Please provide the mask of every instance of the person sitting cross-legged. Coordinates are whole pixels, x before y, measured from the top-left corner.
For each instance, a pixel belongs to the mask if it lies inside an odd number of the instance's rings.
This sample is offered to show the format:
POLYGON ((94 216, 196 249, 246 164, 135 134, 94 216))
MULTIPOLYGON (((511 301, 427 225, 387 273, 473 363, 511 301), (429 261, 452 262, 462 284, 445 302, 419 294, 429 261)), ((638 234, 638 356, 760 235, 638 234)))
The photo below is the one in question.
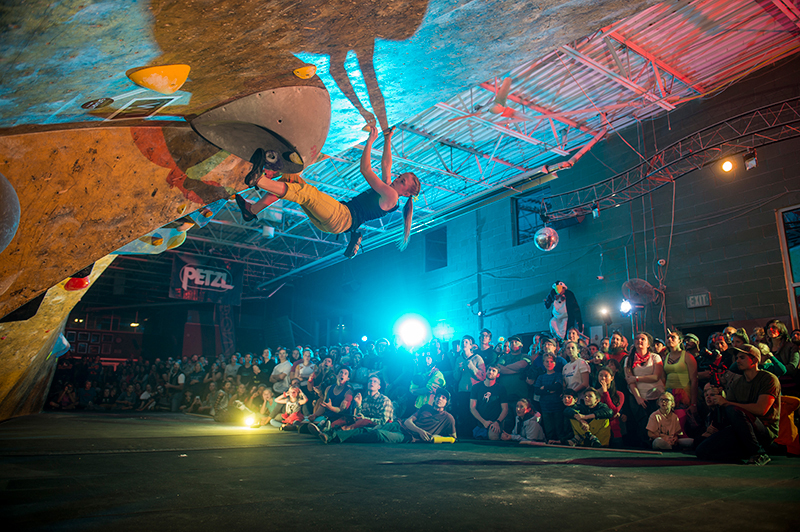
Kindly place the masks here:
MULTIPOLYGON (((351 430, 364 427, 373 427, 391 422, 393 417, 393 406, 391 401, 387 396, 380 393, 382 386, 382 381, 376 374, 368 378, 366 391, 363 397, 361 392, 356 392, 353 398, 353 415, 339 420, 342 430, 351 430)), ((336 426, 338 422, 331 425, 336 426)))
POLYGON ((403 421, 396 421, 371 428, 360 428, 352 430, 319 430, 312 427, 312 431, 317 431, 320 439, 325 443, 375 443, 454 442, 457 437, 455 421, 452 415, 445 411, 451 396, 446 389, 439 389, 436 393, 433 405, 425 404, 411 416, 403 421))
POLYGON ((569 441, 570 444, 587 447, 608 447, 611 435, 610 420, 613 416, 612 410, 604 403, 600 402, 600 395, 595 388, 589 388, 584 392, 583 403, 578 409, 578 413, 573 415, 570 421, 574 434, 573 439, 569 441))
POLYGON ((545 434, 539 422, 540 416, 538 412, 533 411, 530 400, 523 398, 516 402, 516 415, 514 427, 511 433, 503 432, 500 438, 505 441, 536 441, 541 442, 545 441, 545 434))
POLYGON ((652 448, 655 450, 671 450, 677 447, 683 448, 687 448, 691 446, 693 442, 692 438, 681 437, 683 434, 679 418, 674 412, 675 404, 675 397, 669 392, 665 392, 658 399, 659 410, 652 413, 649 418, 646 428, 648 435, 652 440, 652 448))

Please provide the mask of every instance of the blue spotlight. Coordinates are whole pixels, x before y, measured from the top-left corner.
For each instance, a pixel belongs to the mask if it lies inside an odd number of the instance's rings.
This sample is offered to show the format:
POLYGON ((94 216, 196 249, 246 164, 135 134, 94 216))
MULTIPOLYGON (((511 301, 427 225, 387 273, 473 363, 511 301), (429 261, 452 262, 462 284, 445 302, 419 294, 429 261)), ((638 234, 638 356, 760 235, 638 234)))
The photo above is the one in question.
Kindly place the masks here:
POLYGON ((404 345, 411 348, 418 347, 422 345, 431 339, 431 333, 429 324, 423 317, 415 314, 408 314, 401 317, 395 324, 394 331, 404 345))

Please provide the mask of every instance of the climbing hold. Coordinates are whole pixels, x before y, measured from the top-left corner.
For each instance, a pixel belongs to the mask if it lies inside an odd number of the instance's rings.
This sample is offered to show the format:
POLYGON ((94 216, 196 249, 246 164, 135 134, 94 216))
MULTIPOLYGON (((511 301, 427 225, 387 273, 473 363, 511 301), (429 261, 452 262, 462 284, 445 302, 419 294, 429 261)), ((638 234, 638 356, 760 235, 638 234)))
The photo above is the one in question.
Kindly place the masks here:
POLYGON ((0 173, 0 253, 4 250, 13 239, 17 231, 19 224, 21 211, 18 196, 10 182, 0 173))
POLYGON ((185 242, 186 238, 186 232, 183 232, 169 239, 167 245, 167 249, 173 249, 181 245, 185 242))
POLYGON ((294 152, 292 152, 289 157, 289 158, 292 162, 296 164, 300 165, 304 164, 298 153, 294 152))
POLYGON ((90 283, 89 277, 93 269, 94 263, 72 275, 63 288, 68 291, 73 291, 82 290, 88 287, 90 283))
POLYGON ((189 65, 181 64, 144 67, 130 70, 125 73, 133 83, 163 94, 171 94, 177 91, 185 82, 188 76, 190 69, 189 65))
POLYGON ((157 233, 150 235, 146 235, 138 239, 147 244, 158 247, 162 244, 164 240, 162 236, 157 233))
POLYGON ((185 213, 188 207, 188 203, 181 203, 183 204, 179 205, 177 210, 178 212, 178 216, 183 216, 185 213))
POLYGON ((315 75, 316 71, 316 65, 305 65, 294 70, 293 73, 295 76, 301 79, 309 79, 315 75))

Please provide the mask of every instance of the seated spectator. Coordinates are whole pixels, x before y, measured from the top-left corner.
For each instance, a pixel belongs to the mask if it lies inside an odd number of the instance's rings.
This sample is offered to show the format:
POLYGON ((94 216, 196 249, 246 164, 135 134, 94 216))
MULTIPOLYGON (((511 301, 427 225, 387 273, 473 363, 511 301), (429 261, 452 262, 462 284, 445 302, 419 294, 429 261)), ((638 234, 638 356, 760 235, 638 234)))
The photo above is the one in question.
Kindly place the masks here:
POLYGON ((118 396, 114 408, 117 410, 132 410, 137 405, 138 399, 135 394, 133 385, 128 385, 125 389, 125 391, 118 396))
POLYGON ((621 411, 624 405, 625 397, 623 393, 617 390, 612 371, 609 367, 605 367, 599 371, 598 376, 600 400, 612 411, 612 416, 609 423, 611 432, 610 445, 614 447, 620 447, 622 444, 622 438, 621 423, 625 422, 627 418, 621 411))
POLYGON ((555 428, 551 432, 555 433, 555 439, 548 432, 548 443, 559 445, 575 445, 575 442, 570 443, 574 436, 571 422, 577 414, 580 414, 577 402, 577 393, 569 388, 565 388, 561 395, 560 415, 555 428))
POLYGON ((651 414, 646 427, 648 435, 652 441, 652 448, 655 450, 671 450, 677 447, 683 448, 687 448, 691 446, 693 442, 692 438, 682 437, 685 436, 678 417, 673 410, 675 406, 675 399, 670 392, 665 392, 658 398, 659 409, 651 414))
POLYGON ((137 411, 153 410, 155 405, 155 400, 153 390, 151 384, 146 384, 145 389, 140 395, 138 404, 137 411))
POLYGON ((781 390, 778 378, 768 372, 759 369, 760 351, 754 346, 747 344, 737 353, 736 363, 743 375, 733 375, 729 373, 730 378, 725 388, 726 396, 716 394, 712 398, 713 402, 724 410, 728 426, 710 436, 697 447, 697 457, 705 460, 732 461, 746 459, 749 465, 764 465, 771 461, 765 450, 777 436, 779 430, 780 400, 781 390))
POLYGON ((233 385, 232 380, 225 380, 221 389, 217 391, 214 403, 212 414, 215 420, 219 422, 227 422, 231 419, 233 411, 233 402, 231 401, 231 397, 233 390, 233 385))
POLYGON ((297 384, 292 384, 287 392, 285 392, 280 396, 275 399, 276 403, 284 405, 284 412, 275 416, 270 422, 273 426, 279 427, 282 430, 294 428, 296 429, 305 418, 302 412, 302 406, 309 400, 302 392, 297 384))
POLYGON ((540 417, 538 413, 533 410, 529 401, 523 398, 518 401, 516 405, 516 414, 514 426, 511 433, 503 432, 500 438, 505 441, 536 441, 541 442, 545 441, 545 434, 539 422, 540 417))
POLYGON ((349 383, 349 379, 350 373, 348 367, 342 367, 337 374, 337 379, 335 383, 327 388, 314 410, 311 417, 312 422, 321 422, 325 420, 333 422, 345 416, 349 413, 351 407, 353 396, 353 391, 349 383))
POLYGON ((397 421, 372 428, 363 428, 352 430, 325 430, 319 431, 319 437, 325 443, 394 443, 435 442, 440 441, 444 438, 452 443, 457 437, 454 418, 445 409, 450 399, 450 394, 444 389, 439 389, 436 394, 433 405, 424 405, 411 416, 401 423, 397 421))
POLYGON ((563 383, 561 373, 556 371, 555 353, 546 353, 543 362, 546 372, 538 377, 534 385, 534 392, 539 398, 542 425, 548 441, 560 440, 560 428, 563 424, 562 417, 563 409, 561 396, 563 388, 563 383))
POLYGON ((93 409, 95 405, 94 403, 97 397, 97 391, 93 386, 91 381, 87 380, 84 384, 84 387, 77 392, 78 402, 78 407, 81 409, 93 409))
POLYGON ((725 417, 724 410, 718 407, 714 400, 714 396, 724 393, 722 389, 712 386, 710 382, 704 386, 704 400, 706 407, 706 413, 705 422, 702 428, 702 432, 698 437, 694 438, 693 444, 696 448, 698 446, 709 437, 724 428, 727 425, 725 417))
POLYGON ((473 430, 473 436, 478 439, 499 440, 503 431, 503 425, 508 413, 508 402, 506 390, 498 381, 498 366, 490 366, 486 371, 486 377, 483 382, 474 385, 470 394, 470 410, 478 424, 473 430))
POLYGON ((342 430, 352 430, 364 427, 373 427, 390 423, 393 418, 393 406, 391 400, 380 392, 383 383, 378 375, 374 375, 368 378, 365 393, 356 392, 353 398, 353 413, 345 423, 345 418, 341 418, 337 423, 340 425, 342 430))
POLYGON ((254 411, 258 413, 259 417, 259 424, 262 426, 269 424, 273 418, 273 413, 278 404, 275 400, 273 392, 271 388, 264 388, 262 392, 260 404, 254 405, 258 407, 254 411))
POLYGON ((184 391, 184 396, 181 404, 178 408, 183 414, 196 413, 202 405, 200 397, 193 394, 191 390, 184 391))
MULTIPOLYGON (((583 404, 578 407, 578 412, 573 415, 570 421, 574 436, 567 444, 587 447, 608 447, 610 439, 610 419, 613 415, 610 408, 601 402, 597 390, 589 387, 584 393, 583 404)), ((573 409, 566 407, 565 414, 573 409)))
POLYGON ((62 391, 57 394, 55 400, 50 401, 49 404, 52 408, 60 410, 74 410, 78 405, 78 399, 73 386, 71 383, 67 383, 62 390, 62 391))

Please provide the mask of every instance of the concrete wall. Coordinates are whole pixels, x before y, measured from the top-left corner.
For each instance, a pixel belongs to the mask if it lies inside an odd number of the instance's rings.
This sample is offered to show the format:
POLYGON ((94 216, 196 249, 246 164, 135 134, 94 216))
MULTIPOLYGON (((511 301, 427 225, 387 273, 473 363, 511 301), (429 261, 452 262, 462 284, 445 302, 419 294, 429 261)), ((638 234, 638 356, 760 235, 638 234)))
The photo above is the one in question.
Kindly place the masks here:
MULTIPOLYGON (((789 310, 774 210, 800 203, 800 138, 766 146, 758 150, 759 167, 749 172, 740 167, 726 175, 715 165, 688 174, 675 182, 675 220, 670 251, 669 241, 673 202, 671 183, 647 197, 601 213, 599 220, 588 217, 581 223, 559 231, 560 244, 547 254, 530 243, 514 246, 513 199, 505 199, 447 223, 448 267, 425 273, 424 233, 415 235, 405 253, 387 246, 307 277, 296 285, 295 294, 300 302, 294 320, 309 327, 323 316, 341 315, 352 334, 388 335, 393 321, 404 312, 420 312, 433 324, 444 319, 459 333, 475 333, 485 325, 498 336, 546 329, 549 316, 542 302, 556 278, 565 282, 578 298, 587 327, 603 323, 597 311, 600 306, 612 307, 615 328, 622 327, 630 333, 631 323, 618 315, 622 284, 629 276, 643 278, 658 287, 654 269, 657 258, 670 259, 666 277, 666 325, 679 325, 686 330, 706 324, 731 323, 750 326, 776 316, 787 317, 789 310), (710 291, 712 306, 687 310, 686 295, 710 291)), ((664 117, 620 132, 612 132, 574 167, 549 184, 552 193, 568 191, 606 178, 638 164, 639 156, 620 139, 620 135, 645 157, 700 129, 752 109, 800 95, 800 60, 768 67, 711 99, 693 101, 664 117)), ((659 308, 650 307, 646 315, 648 329, 659 334, 665 326, 658 321, 659 308)))

